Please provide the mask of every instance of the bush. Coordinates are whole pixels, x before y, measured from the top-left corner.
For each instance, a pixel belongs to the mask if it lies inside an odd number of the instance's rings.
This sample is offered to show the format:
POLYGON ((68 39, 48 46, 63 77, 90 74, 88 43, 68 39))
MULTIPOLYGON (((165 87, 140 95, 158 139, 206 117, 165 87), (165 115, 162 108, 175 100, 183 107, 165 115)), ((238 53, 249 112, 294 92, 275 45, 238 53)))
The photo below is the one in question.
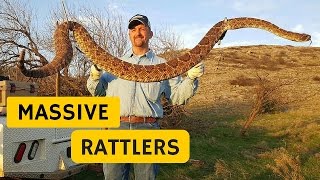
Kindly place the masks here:
POLYGON ((286 86, 284 85, 288 85, 291 83, 277 83, 270 81, 265 78, 262 78, 258 76, 256 79, 257 84, 255 86, 254 90, 255 98, 253 106, 249 116, 244 125, 241 131, 241 134, 244 135, 252 122, 258 115, 266 113, 275 113, 275 112, 283 110, 287 108, 285 107, 288 103, 286 97, 285 98, 281 92, 281 87, 286 86))

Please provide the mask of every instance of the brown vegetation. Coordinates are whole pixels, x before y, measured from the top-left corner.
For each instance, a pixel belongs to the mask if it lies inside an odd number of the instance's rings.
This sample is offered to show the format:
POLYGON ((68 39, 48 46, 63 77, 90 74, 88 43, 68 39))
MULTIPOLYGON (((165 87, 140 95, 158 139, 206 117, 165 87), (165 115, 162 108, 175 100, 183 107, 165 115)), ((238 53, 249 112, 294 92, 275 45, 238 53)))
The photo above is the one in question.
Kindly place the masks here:
POLYGON ((255 82, 254 87, 254 101, 252 109, 249 116, 244 124, 242 128, 241 133, 243 135, 246 133, 250 125, 254 120, 255 118, 261 114, 268 113, 273 113, 286 109, 285 105, 289 103, 290 102, 286 102, 286 98, 281 91, 281 87, 291 85, 290 83, 283 83, 273 82, 264 77, 263 78, 258 76, 254 81, 255 82))
POLYGON ((267 167, 268 168, 272 170, 274 174, 275 174, 283 179, 288 180, 303 180, 304 178, 302 175, 301 166, 300 161, 298 156, 294 157, 293 156, 289 154, 287 150, 283 148, 279 148, 272 151, 273 152, 266 153, 262 156, 267 157, 269 157, 275 160, 273 164, 268 164, 267 167))
POLYGON ((316 76, 312 78, 314 79, 312 80, 320 82, 320 76, 316 76))

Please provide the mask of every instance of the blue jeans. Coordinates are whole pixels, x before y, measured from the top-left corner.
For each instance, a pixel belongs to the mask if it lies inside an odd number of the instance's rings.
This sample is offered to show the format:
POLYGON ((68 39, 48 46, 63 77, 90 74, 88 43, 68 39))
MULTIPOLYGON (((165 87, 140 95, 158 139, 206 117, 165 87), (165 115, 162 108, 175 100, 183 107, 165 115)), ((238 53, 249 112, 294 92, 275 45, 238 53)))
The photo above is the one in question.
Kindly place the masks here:
MULTIPOLYGON (((135 180, 154 180, 159 170, 159 166, 157 164, 143 163, 132 163, 134 164, 126 163, 104 163, 103 166, 103 170, 105 178, 105 180, 128 180, 129 178, 129 174, 131 165, 133 166, 134 170, 135 180)), ((118 129, 124 130, 143 129, 159 129, 160 127, 158 123, 157 122, 153 123, 136 123, 132 124, 124 122, 120 122, 120 126, 118 129)))

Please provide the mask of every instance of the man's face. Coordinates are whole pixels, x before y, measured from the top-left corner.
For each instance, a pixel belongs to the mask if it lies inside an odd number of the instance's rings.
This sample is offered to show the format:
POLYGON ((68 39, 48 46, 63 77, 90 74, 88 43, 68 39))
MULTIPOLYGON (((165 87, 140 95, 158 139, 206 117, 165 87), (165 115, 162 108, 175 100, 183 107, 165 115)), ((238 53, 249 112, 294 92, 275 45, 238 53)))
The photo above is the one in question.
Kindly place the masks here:
POLYGON ((129 29, 129 33, 130 41, 132 42, 132 46, 137 47, 148 47, 149 38, 150 39, 151 39, 153 34, 149 27, 144 25, 145 24, 138 24, 140 25, 136 25, 133 29, 129 29))

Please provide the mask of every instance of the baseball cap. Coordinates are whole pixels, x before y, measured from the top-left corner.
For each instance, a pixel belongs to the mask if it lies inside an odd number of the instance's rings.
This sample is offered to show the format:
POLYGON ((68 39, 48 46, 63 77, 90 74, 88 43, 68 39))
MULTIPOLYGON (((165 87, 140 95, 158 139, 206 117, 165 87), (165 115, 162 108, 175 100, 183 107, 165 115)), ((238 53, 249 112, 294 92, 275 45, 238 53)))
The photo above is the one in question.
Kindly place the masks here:
POLYGON ((140 14, 136 14, 136 15, 132 17, 129 21, 128 29, 132 29, 133 28, 137 25, 138 25, 142 23, 146 26, 148 26, 151 30, 151 26, 149 21, 147 17, 143 15, 140 14))

